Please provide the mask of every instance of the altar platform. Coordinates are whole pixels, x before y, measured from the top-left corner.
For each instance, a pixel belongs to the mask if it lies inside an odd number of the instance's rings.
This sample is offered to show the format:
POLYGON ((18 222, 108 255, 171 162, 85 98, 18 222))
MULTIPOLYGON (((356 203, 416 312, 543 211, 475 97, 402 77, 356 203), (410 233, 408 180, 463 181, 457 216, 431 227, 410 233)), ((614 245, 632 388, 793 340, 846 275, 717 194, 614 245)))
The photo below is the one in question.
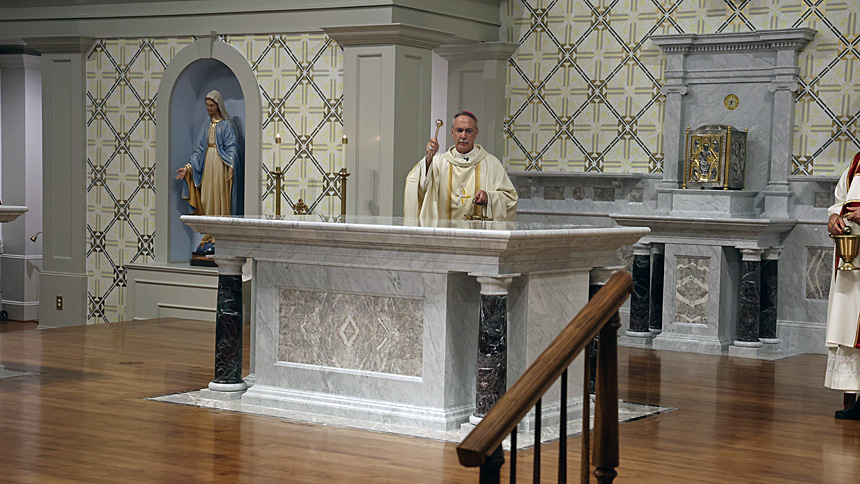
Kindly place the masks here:
MULTIPOLYGON (((605 267, 618 266, 617 248, 634 243, 650 232, 646 227, 601 228, 581 226, 468 221, 443 221, 431 226, 397 218, 349 216, 335 219, 309 215, 274 217, 216 217, 182 216, 182 221, 197 231, 215 236, 221 282, 239 277, 238 267, 248 258, 253 259, 254 318, 251 387, 239 398, 245 404, 445 432, 456 428, 493 401, 492 393, 513 382, 587 301, 590 284, 599 284, 605 267)), ((216 350, 216 375, 234 370, 219 338, 216 350)), ((219 325, 222 321, 222 309, 237 299, 237 286, 219 291, 219 325)), ((223 380, 209 387, 226 395, 237 398, 244 385, 237 381, 226 387, 223 380)), ((570 388, 581 388, 582 371, 571 371, 570 388)), ((558 401, 545 404, 545 418, 557 413, 558 401)), ((570 409, 582 404, 581 395, 571 394, 570 409)))

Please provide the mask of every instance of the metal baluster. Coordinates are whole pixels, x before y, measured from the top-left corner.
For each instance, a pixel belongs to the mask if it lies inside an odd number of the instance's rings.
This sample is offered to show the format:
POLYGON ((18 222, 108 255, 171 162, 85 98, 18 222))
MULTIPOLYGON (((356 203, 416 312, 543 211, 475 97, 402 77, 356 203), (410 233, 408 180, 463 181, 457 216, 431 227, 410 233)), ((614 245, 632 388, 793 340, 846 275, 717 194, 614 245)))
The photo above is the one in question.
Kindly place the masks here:
POLYGON ((567 405, 568 383, 567 379, 569 370, 565 369, 562 374, 561 379, 561 404, 559 428, 560 433, 559 442, 558 484, 566 484, 567 480, 567 436, 567 405))
POLYGON ((510 467, 510 484, 516 484, 516 469, 517 435, 517 428, 516 425, 511 433, 510 467))
POLYGON ((590 416, 590 392, 591 384, 589 377, 591 373, 591 358, 592 350, 590 342, 584 349, 584 377, 582 420, 583 418, 582 431, 581 468, 581 484, 588 484, 590 480, 590 416))
POLYGON ((535 439, 534 450, 535 448, 533 471, 533 483, 540 484, 540 457, 541 437, 540 433, 541 427, 541 399, 538 399, 535 408, 535 439))

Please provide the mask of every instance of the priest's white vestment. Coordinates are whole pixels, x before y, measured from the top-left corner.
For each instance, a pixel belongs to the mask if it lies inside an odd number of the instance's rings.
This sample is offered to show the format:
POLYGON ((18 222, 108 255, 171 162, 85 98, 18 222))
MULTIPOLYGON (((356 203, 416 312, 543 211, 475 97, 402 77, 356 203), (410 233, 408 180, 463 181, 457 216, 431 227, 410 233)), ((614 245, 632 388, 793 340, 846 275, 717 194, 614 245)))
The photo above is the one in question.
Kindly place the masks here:
MULTIPOLYGON (((857 347, 858 343, 858 329, 860 329, 860 271, 834 271, 831 276, 831 284, 828 305, 826 343, 828 354, 825 382, 825 387, 850 392, 860 392, 860 351, 857 347)), ((851 202, 860 202, 860 173, 857 169, 857 157, 854 162, 842 175, 835 190, 835 204, 828 209, 829 214, 841 214, 845 205, 851 202)), ((860 226, 847 221, 854 234, 860 234, 860 226)), ((860 256, 852 262, 856 265, 860 264, 860 256)))
POLYGON ((492 220, 501 221, 514 221, 516 217, 517 193, 502 164, 498 159, 476 144, 470 153, 461 154, 453 147, 443 153, 436 153, 428 170, 424 157, 410 172, 406 182, 404 200, 404 216, 408 218, 418 218, 424 221, 445 219, 454 220, 463 220, 466 215, 482 215, 492 220), (484 190, 489 198, 486 206, 476 205, 472 201, 479 190, 484 190))

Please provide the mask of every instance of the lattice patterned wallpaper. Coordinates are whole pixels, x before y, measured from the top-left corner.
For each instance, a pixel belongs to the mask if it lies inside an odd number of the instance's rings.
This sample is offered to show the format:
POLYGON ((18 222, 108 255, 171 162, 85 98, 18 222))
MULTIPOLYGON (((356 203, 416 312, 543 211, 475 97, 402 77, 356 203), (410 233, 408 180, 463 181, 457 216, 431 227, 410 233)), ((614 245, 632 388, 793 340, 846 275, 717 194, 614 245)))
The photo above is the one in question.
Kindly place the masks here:
MULTIPOLYGON (((155 116, 156 96, 163 73, 173 56, 196 39, 190 37, 165 39, 117 39, 100 41, 87 61, 88 141, 87 163, 88 245, 88 323, 122 321, 125 317, 126 264, 152 261, 155 223, 155 116)), ((342 133, 342 56, 340 47, 323 34, 291 34, 262 36, 232 36, 222 38, 243 53, 256 74, 263 99, 263 213, 274 213, 274 191, 269 173, 272 167, 286 169, 282 209, 285 213, 298 198, 302 198, 316 213, 331 214, 340 212, 339 198, 324 194, 323 174, 340 168, 340 144, 342 133), (276 132, 281 134, 284 143, 274 144, 276 132)))
POLYGON ((152 261, 155 224, 155 115, 157 90, 165 68, 176 53, 192 42, 192 38, 178 39, 109 40, 99 41, 87 62, 87 217, 88 323, 120 321, 124 319, 126 276, 126 264, 152 261))
POLYGON ((800 56, 802 88, 797 94, 796 121, 792 173, 800 175, 839 175, 860 145, 857 127, 860 114, 860 75, 854 75, 860 61, 860 0, 601 0, 507 0, 502 7, 502 39, 522 44, 510 63, 508 75, 505 161, 511 169, 558 171, 652 172, 662 171, 662 141, 663 99, 659 93, 663 72, 662 55, 647 39, 656 34, 733 32, 806 27, 818 30, 817 36, 800 56))

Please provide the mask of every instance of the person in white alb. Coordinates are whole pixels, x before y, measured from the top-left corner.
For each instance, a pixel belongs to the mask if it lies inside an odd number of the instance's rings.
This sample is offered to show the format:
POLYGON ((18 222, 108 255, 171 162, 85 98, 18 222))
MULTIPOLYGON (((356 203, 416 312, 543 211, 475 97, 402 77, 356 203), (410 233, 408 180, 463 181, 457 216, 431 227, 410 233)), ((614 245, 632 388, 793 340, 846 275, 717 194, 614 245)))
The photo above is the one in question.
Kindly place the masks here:
POLYGON ((463 220, 468 216, 480 216, 497 221, 514 221, 516 216, 517 193, 501 162, 475 142, 478 133, 477 118, 471 112, 463 111, 454 115, 451 132, 455 145, 440 155, 438 139, 432 138, 427 144, 425 157, 412 169, 407 177, 404 202, 404 217, 417 218, 423 221, 447 220, 463 220))

